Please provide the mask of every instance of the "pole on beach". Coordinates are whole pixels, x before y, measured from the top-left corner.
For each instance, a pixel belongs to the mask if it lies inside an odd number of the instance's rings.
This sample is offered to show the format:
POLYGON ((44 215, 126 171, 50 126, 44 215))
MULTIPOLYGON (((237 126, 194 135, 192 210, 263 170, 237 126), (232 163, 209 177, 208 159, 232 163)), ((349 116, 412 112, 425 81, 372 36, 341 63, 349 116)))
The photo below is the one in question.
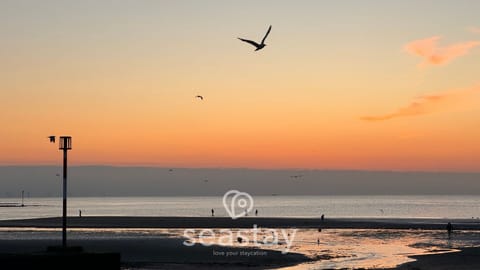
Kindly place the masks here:
POLYGON ((63 204, 62 227, 62 247, 65 249, 67 246, 67 232, 66 234, 67 228, 67 150, 71 150, 72 144, 72 140, 70 136, 61 136, 59 142, 59 150, 63 150, 63 204))
MULTIPOLYGON (((67 228, 67 152, 72 149, 72 140, 71 136, 59 136, 59 150, 63 150, 63 200, 62 223, 62 248, 65 250, 67 246, 67 232, 66 234, 67 228)), ((51 143, 55 143, 56 139, 56 136, 48 136, 48 138, 51 143)), ((22 192, 22 205, 23 203, 23 190, 22 192)))

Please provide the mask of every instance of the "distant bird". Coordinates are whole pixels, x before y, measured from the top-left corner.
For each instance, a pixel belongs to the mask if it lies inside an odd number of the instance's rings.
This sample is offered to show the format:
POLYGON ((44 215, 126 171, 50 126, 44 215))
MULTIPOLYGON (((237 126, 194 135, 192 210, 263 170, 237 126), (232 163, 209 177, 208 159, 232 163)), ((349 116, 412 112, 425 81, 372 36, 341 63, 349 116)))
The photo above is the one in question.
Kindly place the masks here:
POLYGON ((303 177, 303 175, 293 175, 289 177, 297 179, 303 177))
POLYGON ((198 95, 195 97, 201 100, 205 99, 202 97, 204 96, 199 95, 198 95))
POLYGON ((255 41, 239 38, 238 39, 242 41, 250 44, 257 48, 254 50, 257 51, 265 47, 267 45, 264 43, 271 30, 272 26, 270 25, 267 31, 267 32, 262 40, 260 44, 256 43, 255 41))
POLYGON ((55 138, 57 137, 53 136, 48 136, 48 138, 51 143, 55 143, 55 138))

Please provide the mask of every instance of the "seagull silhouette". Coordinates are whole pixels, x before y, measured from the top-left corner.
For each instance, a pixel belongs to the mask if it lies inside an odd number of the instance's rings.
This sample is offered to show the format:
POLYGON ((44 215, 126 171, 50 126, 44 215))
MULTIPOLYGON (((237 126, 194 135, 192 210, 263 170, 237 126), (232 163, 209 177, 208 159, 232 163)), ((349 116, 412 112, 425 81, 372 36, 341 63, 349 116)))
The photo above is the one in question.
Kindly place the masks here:
POLYGON ((202 100, 204 99, 203 96, 199 95, 197 95, 196 98, 198 98, 202 100))
POLYGON ((242 41, 250 44, 256 47, 255 51, 257 51, 265 47, 267 45, 264 43, 271 30, 272 26, 270 25, 267 31, 267 32, 259 45, 257 42, 250 40, 239 38, 238 39, 242 41))
POLYGON ((48 136, 48 138, 51 143, 55 143, 55 136, 48 136))

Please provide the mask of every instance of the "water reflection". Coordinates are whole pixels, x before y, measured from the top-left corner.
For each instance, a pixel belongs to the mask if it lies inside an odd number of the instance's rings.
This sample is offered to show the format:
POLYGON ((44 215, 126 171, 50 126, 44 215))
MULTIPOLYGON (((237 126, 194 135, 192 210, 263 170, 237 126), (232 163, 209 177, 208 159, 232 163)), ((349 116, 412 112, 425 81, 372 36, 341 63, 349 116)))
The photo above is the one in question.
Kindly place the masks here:
POLYGON ((312 258, 320 258, 320 259, 313 262, 282 269, 297 270, 309 269, 376 268, 391 268, 406 262, 413 261, 407 256, 433 253, 452 252, 457 251, 455 248, 476 246, 480 246, 480 231, 456 231, 449 240, 448 235, 443 231, 405 230, 322 230, 322 232, 318 232, 314 230, 300 230, 298 236, 301 241, 291 250, 306 254, 312 258), (325 260, 321 259, 324 254, 330 254, 330 258, 325 260), (317 236, 321 239, 319 244, 316 243, 317 236))
MULTIPOLYGON (((456 231, 449 240, 446 231, 416 230, 375 230, 369 229, 365 230, 335 229, 318 231, 314 229, 301 229, 296 232, 294 243, 290 251, 304 254, 311 258, 312 262, 282 269, 294 270, 315 269, 372 268, 391 268, 413 260, 407 256, 436 253, 455 252, 456 248, 465 247, 480 246, 480 231, 456 231)), ((250 240, 254 238, 251 231, 241 230, 241 234, 250 241, 244 242, 234 241, 233 246, 254 247, 281 251, 285 249, 285 242, 280 241, 278 245, 255 245, 259 243, 250 240)), ((207 243, 218 243, 219 238, 226 235, 219 229, 213 229, 214 236, 209 235, 201 240, 207 243)), ((268 236, 269 230, 265 229, 259 229, 257 238, 261 239, 268 236)), ((235 238, 240 230, 232 229, 235 238)))

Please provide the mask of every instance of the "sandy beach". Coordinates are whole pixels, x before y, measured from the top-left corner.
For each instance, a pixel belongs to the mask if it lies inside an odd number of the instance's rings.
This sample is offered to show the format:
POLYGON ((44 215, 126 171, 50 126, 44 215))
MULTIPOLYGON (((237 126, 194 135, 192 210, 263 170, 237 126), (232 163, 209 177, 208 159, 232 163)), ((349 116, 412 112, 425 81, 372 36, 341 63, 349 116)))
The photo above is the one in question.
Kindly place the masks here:
MULTIPOLYGON (((225 217, 138 217, 116 216, 92 216, 88 217, 68 217, 68 226, 71 228, 251 228, 255 223, 258 227, 279 228, 287 228, 291 227, 302 228, 345 229, 411 229, 434 230, 444 230, 447 223, 452 222, 457 230, 480 230, 480 220, 476 219, 431 219, 413 218, 407 219, 375 218, 344 218, 326 219, 322 221, 318 218, 277 218, 249 217, 238 219, 233 219, 225 217)), ((0 220, 0 227, 26 227, 49 228, 57 228, 61 227, 61 218, 57 217, 51 218, 28 219, 18 220, 0 220)))
MULTIPOLYGON (((70 240, 68 245, 75 246, 80 246, 89 252, 117 252, 121 254, 122 265, 127 269, 195 269, 199 267, 211 268, 210 267, 226 268, 224 267, 236 268, 262 269, 284 267, 309 261, 310 259, 304 255, 296 253, 290 253, 285 255, 278 251, 269 250, 265 251, 258 249, 251 248, 219 247, 213 246, 207 247, 199 245, 189 247, 182 245, 183 239, 163 238, 156 238, 150 239, 140 238, 122 239, 94 239, 70 240), (216 249, 226 253, 235 254, 230 256, 216 254, 216 249)), ((47 246, 59 245, 59 242, 51 239, 44 239, 42 240, 4 240, 0 241, 0 254, 10 254, 33 253, 44 251, 47 246)))
POLYGON ((480 248, 476 247, 477 248, 462 248, 460 251, 447 253, 424 255, 412 256, 416 261, 403 264, 395 268, 389 269, 390 270, 449 270, 453 269, 458 270, 467 270, 480 269, 480 248))
MULTIPOLYGON (((317 269, 477 269, 480 263, 480 249, 475 246, 479 237, 480 224, 477 220, 415 219, 362 219, 342 218, 321 220, 312 218, 263 218, 249 217, 236 220, 218 217, 73 217, 69 218, 69 244, 83 247, 90 252, 121 252, 122 265, 127 269, 260 269, 290 269, 294 270, 317 269), (294 228, 298 230, 294 244, 288 254, 281 254, 285 244, 257 246, 250 241, 244 245, 237 243, 230 246, 221 246, 217 245, 205 246, 198 244, 190 247, 183 244, 185 240, 184 230, 190 228, 208 228, 218 234, 224 228, 231 228, 234 233, 251 229, 254 223, 260 228, 294 228), (448 221, 452 222, 456 231, 450 240, 445 231, 445 225, 448 221)), ((41 219, 11 220, 0 221, 0 253, 9 254, 44 251, 47 246, 58 244, 61 218, 43 218, 41 219)), ((260 233, 259 237, 269 236, 266 229, 260 233)))

